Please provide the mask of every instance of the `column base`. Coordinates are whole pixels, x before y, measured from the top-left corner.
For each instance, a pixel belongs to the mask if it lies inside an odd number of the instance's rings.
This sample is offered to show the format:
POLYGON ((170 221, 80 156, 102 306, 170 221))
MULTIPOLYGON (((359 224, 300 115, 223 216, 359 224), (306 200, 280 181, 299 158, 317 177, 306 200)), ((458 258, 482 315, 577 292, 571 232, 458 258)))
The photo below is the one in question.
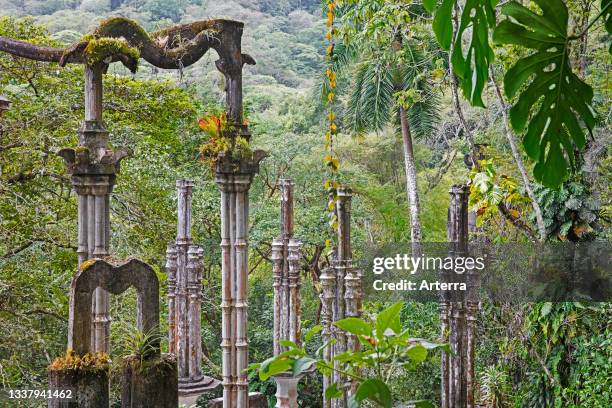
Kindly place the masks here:
POLYGON ((199 395, 205 392, 208 392, 220 387, 221 383, 220 381, 211 377, 206 376, 202 376, 202 378, 198 380, 194 381, 187 379, 183 379, 179 378, 178 387, 179 397, 187 397, 195 395, 199 395))

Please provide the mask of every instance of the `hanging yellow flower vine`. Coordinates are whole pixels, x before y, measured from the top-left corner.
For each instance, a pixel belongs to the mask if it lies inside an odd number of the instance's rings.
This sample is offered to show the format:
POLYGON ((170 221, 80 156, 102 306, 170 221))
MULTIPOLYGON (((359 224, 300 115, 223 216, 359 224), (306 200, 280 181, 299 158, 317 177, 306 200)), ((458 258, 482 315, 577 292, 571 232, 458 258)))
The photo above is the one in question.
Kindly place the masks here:
POLYGON ((337 175, 339 168, 339 160, 334 151, 334 138, 337 133, 338 129, 336 122, 337 117, 334 111, 334 107, 336 98, 337 78, 337 74, 334 69, 334 57, 335 37, 337 33, 334 24, 337 4, 335 0, 328 0, 327 5, 327 29, 326 37, 328 44, 326 50, 326 57, 327 63, 326 72, 326 82, 328 91, 326 100, 327 112, 327 130, 325 134, 325 146, 326 154, 324 159, 328 173, 328 176, 324 185, 329 197, 326 214, 329 219, 329 224, 334 231, 337 226, 337 219, 335 211, 335 205, 337 197, 337 187, 338 189, 337 175))

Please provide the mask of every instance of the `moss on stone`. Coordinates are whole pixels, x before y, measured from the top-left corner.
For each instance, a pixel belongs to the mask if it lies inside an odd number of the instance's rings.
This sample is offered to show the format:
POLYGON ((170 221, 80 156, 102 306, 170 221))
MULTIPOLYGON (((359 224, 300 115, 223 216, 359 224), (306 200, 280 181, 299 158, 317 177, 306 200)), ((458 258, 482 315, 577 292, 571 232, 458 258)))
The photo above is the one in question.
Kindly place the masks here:
POLYGON ((120 32, 120 31, 125 33, 129 31, 135 36, 148 37, 148 34, 143 27, 133 20, 123 17, 110 17, 101 22, 94 32, 97 37, 106 37, 110 34, 114 34, 120 32))
POLYGON ((93 38, 89 40, 84 52, 85 57, 89 65, 94 65, 103 61, 109 57, 118 54, 123 54, 136 61, 140 58, 140 51, 136 48, 129 45, 125 39, 121 38, 115 38, 103 37, 101 38, 93 38))
POLYGON ((96 260, 94 259, 89 259, 81 263, 80 268, 81 271, 85 271, 86 270, 95 264, 96 260))

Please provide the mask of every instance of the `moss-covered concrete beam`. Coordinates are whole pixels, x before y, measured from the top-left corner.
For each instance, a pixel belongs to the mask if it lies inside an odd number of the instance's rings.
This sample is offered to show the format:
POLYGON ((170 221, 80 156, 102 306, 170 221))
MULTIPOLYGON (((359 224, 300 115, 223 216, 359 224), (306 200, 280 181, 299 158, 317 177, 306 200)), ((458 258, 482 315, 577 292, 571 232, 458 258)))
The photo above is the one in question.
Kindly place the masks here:
POLYGON ((223 62, 224 68, 232 71, 241 68, 243 64, 255 64, 254 60, 249 56, 240 52, 240 41, 244 23, 223 19, 199 21, 178 25, 148 34, 139 24, 132 20, 122 17, 112 17, 105 20, 91 33, 85 36, 83 40, 65 49, 41 46, 0 36, 0 50, 21 57, 44 62, 57 62, 63 65, 69 63, 89 63, 104 60, 111 62, 120 61, 130 69, 135 70, 138 57, 142 58, 153 65, 165 69, 178 69, 186 67, 196 62, 211 48, 215 49, 223 62))

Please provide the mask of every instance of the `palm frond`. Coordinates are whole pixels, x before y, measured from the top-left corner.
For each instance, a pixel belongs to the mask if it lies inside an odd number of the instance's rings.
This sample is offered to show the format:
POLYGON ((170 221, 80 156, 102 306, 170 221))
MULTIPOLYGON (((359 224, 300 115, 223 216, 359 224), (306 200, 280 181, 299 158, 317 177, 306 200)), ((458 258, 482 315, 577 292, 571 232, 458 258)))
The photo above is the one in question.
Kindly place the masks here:
POLYGON ((346 116, 350 127, 353 131, 359 132, 367 130, 382 130, 389 122, 392 116, 391 109, 394 103, 393 98, 394 88, 393 71, 379 61, 371 59, 359 64, 355 72, 352 84, 352 91, 349 97, 346 116))
POLYGON ((407 113, 413 136, 418 138, 428 136, 434 131, 440 120, 439 111, 439 104, 440 100, 438 92, 434 88, 432 83, 427 73, 433 66, 431 59, 429 59, 419 50, 413 41, 404 43, 403 48, 406 63, 400 69, 402 77, 402 90, 413 89, 418 90, 421 96, 421 100, 411 105, 407 113))

